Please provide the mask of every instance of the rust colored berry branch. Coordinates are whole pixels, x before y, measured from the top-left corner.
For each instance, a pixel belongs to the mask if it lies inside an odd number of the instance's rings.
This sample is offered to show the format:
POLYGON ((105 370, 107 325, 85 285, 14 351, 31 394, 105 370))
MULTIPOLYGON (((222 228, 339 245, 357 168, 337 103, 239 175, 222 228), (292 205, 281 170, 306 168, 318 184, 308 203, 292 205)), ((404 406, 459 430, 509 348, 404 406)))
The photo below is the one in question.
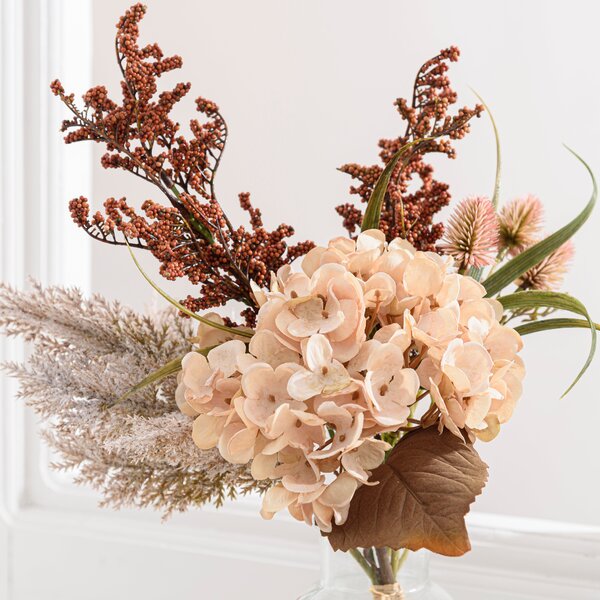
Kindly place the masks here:
MULTIPOLYGON (((448 63, 458 61, 459 49, 451 46, 424 64, 420 69, 415 80, 411 103, 402 98, 396 100, 395 105, 406 126, 404 134, 397 138, 379 140, 380 157, 385 166, 402 146, 413 143, 412 147, 405 160, 401 161, 392 174, 386 195, 379 226, 386 234, 388 240, 400 237, 407 239, 417 248, 423 250, 435 250, 437 241, 443 236, 443 224, 433 222, 434 217, 451 199, 448 185, 435 179, 433 175, 433 167, 425 161, 425 155, 433 153, 441 153, 453 159, 456 155, 451 142, 465 136, 469 131, 469 121, 483 112, 483 106, 477 105, 472 109, 465 107, 450 116, 449 109, 457 100, 456 92, 451 88, 447 75, 448 63)), ((383 170, 380 165, 364 166, 356 164, 346 164, 339 169, 360 182, 350 188, 351 194, 358 195, 363 203, 367 203, 383 170)), ((335 208, 344 220, 344 226, 352 236, 360 227, 364 212, 353 203, 345 203, 335 208)))
POLYGON ((92 214, 88 200, 82 196, 71 201, 70 210, 74 221, 96 240, 115 245, 125 245, 125 237, 132 246, 149 250, 161 263, 160 273, 169 280, 185 277, 200 287, 197 297, 189 296, 184 302, 191 310, 200 310, 225 304, 228 300, 238 300, 249 306, 244 312, 247 324, 253 324, 258 308, 253 297, 250 281, 263 286, 270 272, 304 254, 314 246, 311 241, 289 246, 286 240, 294 234, 294 229, 285 223, 270 232, 263 225, 260 211, 252 206, 249 194, 243 192, 239 197, 240 206, 248 213, 250 228, 233 225, 218 202, 215 191, 215 178, 227 138, 227 125, 215 102, 199 97, 195 106, 203 119, 192 119, 189 124, 190 136, 182 135, 179 124, 170 117, 171 111, 190 91, 191 83, 177 83, 173 89, 159 92, 157 80, 164 74, 182 67, 182 59, 178 56, 165 57, 157 44, 139 45, 139 23, 147 10, 141 3, 129 9, 117 24, 116 57, 122 75, 120 104, 110 99, 105 86, 94 86, 83 95, 83 107, 76 105, 74 94, 67 94, 58 79, 51 84, 51 88, 73 115, 62 124, 66 144, 89 140, 106 145, 106 150, 100 162, 104 168, 123 169, 155 186, 168 201, 166 206, 149 199, 142 204, 140 213, 124 199, 109 198, 104 204, 104 213, 97 211, 92 214))

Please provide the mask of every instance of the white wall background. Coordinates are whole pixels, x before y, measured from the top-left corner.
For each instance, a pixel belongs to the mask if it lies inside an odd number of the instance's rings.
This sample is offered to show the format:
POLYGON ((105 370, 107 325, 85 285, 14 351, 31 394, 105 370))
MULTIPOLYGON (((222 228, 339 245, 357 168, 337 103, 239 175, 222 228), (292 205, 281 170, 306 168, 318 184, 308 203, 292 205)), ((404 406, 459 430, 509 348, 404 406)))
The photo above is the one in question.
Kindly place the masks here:
MULTIPOLYGON (((249 190, 271 226, 283 220, 295 225, 300 237, 322 242, 343 231, 333 206, 346 200, 349 178, 334 169, 344 162, 375 162, 379 137, 390 137, 402 128, 391 101, 410 92, 414 75, 422 62, 450 43, 460 46, 463 56, 450 72, 465 104, 475 102, 468 86, 474 86, 492 107, 502 135, 504 162, 503 199, 532 191, 546 201, 548 230, 558 228, 578 212, 589 196, 590 185, 583 170, 560 145, 564 140, 600 171, 596 141, 600 133, 597 33, 600 4, 592 0, 497 2, 376 0, 220 0, 147 0, 149 11, 142 25, 142 39, 184 56, 184 70, 165 77, 165 84, 190 80, 194 88, 179 118, 189 118, 197 94, 217 101, 232 131, 218 179, 219 198, 237 220, 237 192, 249 190)), ((37 440, 32 415, 8 400, 0 405, 0 600, 69 600, 193 598, 287 600, 304 590, 317 571, 316 535, 284 518, 267 524, 258 518, 252 500, 217 513, 210 509, 193 512, 162 526, 155 514, 96 510, 96 497, 47 472, 47 456, 37 440), (273 585, 259 594, 265 577, 272 577, 273 585), (232 588, 220 590, 224 577, 232 588)), ((525 339, 529 376, 520 408, 495 443, 478 447, 490 466, 490 481, 470 520, 474 551, 464 559, 435 561, 436 577, 461 599, 591 599, 600 597, 600 482, 597 474, 600 360, 566 400, 558 400, 587 353, 587 332, 562 331, 525 339)), ((114 24, 128 3, 121 0, 0 0, 2 33, 2 132, 0 139, 1 224, 3 229, 0 277, 22 284, 27 272, 49 281, 77 283, 140 308, 156 300, 122 250, 95 243, 67 223, 66 202, 82 191, 100 206, 106 197, 126 195, 132 203, 158 196, 130 176, 94 167, 92 191, 87 190, 82 145, 61 148, 55 133, 60 112, 47 94, 47 81, 59 74, 66 88, 80 94, 91 83, 104 83, 117 95, 119 78, 113 51, 114 24), (93 40, 89 73, 86 49, 93 40), (43 209, 42 218, 26 221, 43 209)), ((458 160, 436 162, 441 179, 450 182, 455 198, 491 192, 494 175, 494 143, 489 122, 482 118, 459 147, 458 160)), ((579 296, 600 321, 600 274, 596 268, 598 211, 576 239, 578 259, 563 288, 579 296)), ((175 296, 189 293, 182 282, 167 287, 175 296)), ((2 400, 9 399, 15 388, 6 381, 2 400)), ((144 264, 156 274, 152 258, 144 264)))
MULTIPOLYGON (((447 44, 459 45, 463 57, 449 72, 459 91, 461 105, 476 102, 469 85, 478 91, 493 109, 501 133, 504 164, 502 198, 534 192, 545 201, 549 231, 570 220, 589 198, 590 182, 582 168, 562 147, 563 141, 577 150, 599 173, 600 93, 597 37, 600 3, 592 1, 509 1, 490 3, 383 0, 368 3, 358 0, 283 0, 151 1, 141 29, 144 41, 158 41, 165 52, 183 55, 184 69, 163 82, 190 81, 194 85, 181 120, 189 119, 196 94, 218 102, 231 131, 217 183, 220 200, 238 218, 237 192, 249 190, 271 226, 284 220, 295 226, 299 236, 322 242, 342 232, 341 221, 332 208, 346 199, 350 178, 335 169, 346 161, 370 164, 376 160, 378 138, 398 133, 402 127, 392 104, 395 97, 409 95, 419 65, 447 44)), ((527 337, 525 355, 529 373, 524 396, 514 418, 494 443, 479 448, 492 469, 488 488, 476 505, 479 511, 571 521, 600 526, 600 478, 592 457, 600 455, 600 438, 596 433, 600 418, 600 361, 566 399, 558 400, 586 356, 589 333, 565 330, 527 337)), ((472 134, 457 144, 458 160, 436 160, 442 179, 449 182, 456 200, 468 195, 492 193, 496 151, 489 121, 475 121, 472 134)), ((98 246, 93 246, 93 288, 141 307, 153 294, 140 279, 123 250, 98 246)), ((599 255, 597 240, 600 210, 576 238, 577 260, 563 288, 580 297, 600 320, 600 274, 594 266, 599 255)), ((122 0, 94 2, 94 80, 117 90, 118 75, 111 44, 115 19, 124 6, 122 0)), ((99 204, 108 196, 125 195, 132 201, 155 197, 154 190, 126 175, 98 168, 94 175, 94 197, 99 204)), ((172 288, 187 293, 185 284, 172 288)))

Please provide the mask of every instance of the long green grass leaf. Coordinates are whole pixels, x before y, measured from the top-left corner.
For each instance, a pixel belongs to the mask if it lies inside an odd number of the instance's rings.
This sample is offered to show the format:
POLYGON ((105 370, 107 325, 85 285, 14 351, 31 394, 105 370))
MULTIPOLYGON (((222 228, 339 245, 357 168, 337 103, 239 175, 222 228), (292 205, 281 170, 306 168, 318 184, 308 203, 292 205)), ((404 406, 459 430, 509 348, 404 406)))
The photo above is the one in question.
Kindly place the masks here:
POLYGON ((587 205, 572 221, 543 240, 521 253, 495 272, 483 282, 488 297, 492 296, 500 291, 513 282, 521 275, 544 259, 572 237, 583 225, 587 220, 592 212, 596 202, 597 194, 597 184, 593 173, 585 161, 572 150, 567 148, 586 168, 592 180, 593 189, 591 197, 587 205))
POLYGON ((502 162, 501 151, 501 147, 498 129, 492 112, 482 97, 472 88, 471 89, 473 92, 481 102, 489 116, 492 126, 495 139, 496 155, 496 171, 492 202, 495 208, 497 209, 499 202, 499 197, 501 181, 502 162))
POLYGON ((183 305, 171 297, 152 281, 148 275, 146 274, 137 260, 129 244, 127 244, 130 254, 136 266, 146 281, 165 299, 180 311, 194 319, 206 325, 232 334, 233 335, 251 338, 254 333, 241 329, 228 327, 209 320, 191 311, 183 305))
MULTIPOLYGON (((152 372, 131 388, 117 400, 117 403, 123 401, 136 392, 152 384, 160 381, 169 376, 179 372, 182 368, 182 364, 183 356, 179 356, 165 364, 164 366, 152 372)), ((206 356, 211 349, 216 346, 212 346, 195 351, 206 356)))
POLYGON ((180 371, 183 357, 181 356, 167 363, 159 369, 154 371, 146 376, 146 377, 132 387, 117 400, 117 403, 125 400, 130 396, 146 387, 180 371))
POLYGON ((569 311, 584 317, 590 329, 591 335, 590 349, 586 360, 583 367, 575 379, 562 396, 563 397, 570 391, 579 380, 588 368, 595 354, 597 339, 596 325, 591 318, 585 306, 577 299, 567 294, 558 292, 538 291, 530 291, 528 292, 519 292, 504 296, 498 298, 505 310, 514 310, 534 308, 544 308, 546 307, 569 311))
MULTIPOLYGON (((590 324, 586 319, 563 318, 554 318, 528 322, 515 327, 515 330, 521 335, 525 335, 544 331, 571 328, 579 328, 590 329, 590 324)), ((596 323, 594 325, 596 330, 600 332, 600 324, 596 323)))
POLYGON ((410 148, 426 140, 427 139, 419 139, 404 145, 393 155, 378 178, 366 208, 362 221, 361 230, 364 231, 371 229, 377 229, 379 225, 383 203, 390 180, 391 176, 399 161, 410 148))

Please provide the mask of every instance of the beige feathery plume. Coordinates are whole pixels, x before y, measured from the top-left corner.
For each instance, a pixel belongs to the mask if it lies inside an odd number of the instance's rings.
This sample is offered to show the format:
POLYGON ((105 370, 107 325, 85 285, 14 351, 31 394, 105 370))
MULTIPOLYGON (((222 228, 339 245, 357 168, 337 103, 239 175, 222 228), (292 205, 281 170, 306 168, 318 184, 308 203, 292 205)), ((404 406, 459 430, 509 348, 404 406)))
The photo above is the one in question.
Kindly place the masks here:
POLYGON ((4 368, 20 381, 20 393, 45 421, 44 438, 62 457, 55 467, 61 469, 76 469, 75 482, 91 485, 102 492, 105 504, 119 507, 127 505, 156 507, 167 514, 210 502, 221 504, 227 496, 263 489, 266 484, 252 480, 247 466, 233 465, 225 461, 216 450, 202 451, 192 441, 192 419, 181 414, 174 401, 175 378, 171 377, 137 392, 115 405, 117 399, 150 372, 190 350, 190 339, 194 334, 192 321, 178 317, 175 311, 169 309, 153 315, 142 316, 116 303, 109 303, 98 295, 86 300, 78 290, 55 287, 43 288, 35 282, 31 291, 23 292, 0 284, 0 329, 8 335, 21 337, 34 344, 33 351, 25 364, 7 363, 4 368))

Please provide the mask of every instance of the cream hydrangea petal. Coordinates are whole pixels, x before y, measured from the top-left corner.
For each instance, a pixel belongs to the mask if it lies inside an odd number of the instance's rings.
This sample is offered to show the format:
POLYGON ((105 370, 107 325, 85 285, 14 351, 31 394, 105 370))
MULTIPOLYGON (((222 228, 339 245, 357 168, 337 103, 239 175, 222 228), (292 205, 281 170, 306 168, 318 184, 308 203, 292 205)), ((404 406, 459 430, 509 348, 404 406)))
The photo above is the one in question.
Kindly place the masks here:
POLYGON ((464 439, 459 427, 450 414, 447 404, 442 396, 438 387, 433 381, 430 381, 429 389, 430 389, 432 399, 438 408, 441 414, 440 425, 447 428, 452 433, 460 439, 464 439))
POLYGON ((223 457, 229 462, 236 464, 245 464, 249 462, 254 455, 254 446, 256 441, 258 430, 248 428, 242 423, 233 423, 226 426, 219 440, 218 448, 223 457))
POLYGON ((311 336, 303 346, 303 354, 308 368, 312 371, 318 371, 329 366, 333 357, 333 352, 330 344, 327 338, 324 335, 319 334, 311 336))
POLYGON ((484 298, 486 294, 486 290, 484 286, 473 278, 460 275, 460 289, 458 299, 460 301, 472 299, 484 298))
POLYGON ((197 447, 204 450, 214 448, 218 443, 226 422, 226 419, 222 417, 216 417, 203 414, 197 417, 194 422, 192 432, 192 438, 197 447))
POLYGON ((205 356, 197 352, 190 352, 183 357, 182 362, 182 381, 187 388, 193 393, 198 396, 204 396, 211 393, 207 388, 206 383, 212 373, 212 371, 205 356))
POLYGON ((328 243, 328 247, 335 249, 347 255, 352 253, 356 250, 356 245, 355 241, 347 237, 343 236, 338 237, 334 238, 328 243))
POLYGON ((409 295, 424 297, 437 294, 441 288, 443 281, 444 274, 440 266, 433 261, 430 257, 425 256, 421 253, 417 253, 416 257, 408 263, 404 272, 403 283, 404 287, 409 295))
MULTIPOLYGON (((338 304, 341 320, 334 330, 327 336, 330 342, 340 342, 350 337, 359 327, 362 315, 358 305, 354 300, 348 299, 343 299, 338 304)), ((322 333, 328 333, 324 331, 322 333)))
POLYGON ((473 300, 467 300, 463 301, 460 307, 460 322, 462 325, 466 325, 470 319, 474 317, 491 325, 496 319, 495 311, 491 304, 485 299, 477 299, 473 300))
POLYGON ((382 464, 385 458, 385 453, 391 446, 382 440, 372 439, 361 440, 358 445, 344 452, 341 458, 341 462, 344 468, 349 474, 362 483, 366 483, 371 473, 369 472, 382 464))
POLYGON ((286 508, 296 500, 297 496, 298 495, 285 489, 280 483, 268 489, 263 498, 261 513, 262 517, 269 520, 278 512, 286 508))
POLYGON ((377 272, 370 277, 366 282, 365 287, 365 300, 368 307, 372 307, 379 306, 384 307, 390 304, 394 298, 396 293, 396 284, 393 278, 385 272, 377 272))
POLYGON ((229 377, 237 371, 237 359, 246 352, 246 347, 244 343, 239 340, 230 340, 212 349, 207 355, 208 363, 212 369, 221 371, 225 377, 229 377))
POLYGON ((466 395, 475 395, 483 392, 488 388, 493 364, 492 358, 487 351, 481 344, 474 342, 464 342, 459 339, 451 341, 442 358, 441 365, 443 371, 451 380, 459 393, 466 395))
POLYGON ((251 339, 248 348, 251 354, 255 356, 258 361, 266 363, 275 368, 284 363, 298 363, 300 359, 299 354, 282 344, 272 331, 266 330, 258 330, 251 339))
POLYGON ((480 428, 490 409, 492 402, 492 398, 490 394, 480 394, 482 395, 472 396, 466 400, 465 412, 465 423, 467 427, 474 428, 480 428))
POLYGON ((439 364, 427 355, 421 362, 416 369, 420 382, 421 387, 425 389, 429 389, 430 380, 437 384, 439 384, 443 375, 439 364))
POLYGON ((495 325, 491 330, 485 340, 485 346, 494 360, 501 359, 505 359, 512 360, 522 348, 523 344, 521 336, 513 329, 509 327, 500 325, 495 325))
POLYGON ((193 408, 189 404, 186 399, 186 387, 182 380, 182 372, 180 371, 177 378, 178 384, 176 389, 175 396, 176 403, 180 411, 187 416, 194 417, 198 415, 198 411, 193 408))
POLYGON ((296 425, 298 419, 297 417, 287 404, 283 404, 275 412, 266 429, 266 433, 268 437, 275 438, 280 436, 285 433, 285 431, 296 425))
MULTIPOLYGON (((305 297, 310 296, 310 290, 311 282, 310 277, 303 273, 290 273, 285 281, 284 286, 286 297, 290 298, 305 297)), ((290 265, 287 265, 291 269, 290 265)))
POLYGON ((396 238, 388 244, 388 248, 390 252, 401 250, 407 252, 410 256, 414 256, 416 254, 416 250, 414 246, 407 240, 402 238, 396 238))
POLYGON ((342 252, 335 248, 323 248, 317 247, 308 252, 305 256, 302 262, 302 269, 307 276, 312 277, 316 271, 324 265, 335 264, 340 264, 346 260, 346 255, 342 252))
POLYGON ((362 232, 358 235, 356 242, 356 248, 357 252, 361 252, 376 249, 383 253, 386 242, 385 233, 378 229, 370 229, 362 232))
POLYGON ((273 477, 274 470, 277 463, 277 454, 269 455, 261 453, 255 456, 252 461, 251 468, 251 474, 254 479, 258 481, 269 479, 273 477))
POLYGON ((302 269, 307 276, 311 277, 316 270, 322 265, 321 261, 323 256, 327 251, 327 249, 322 247, 315 247, 308 252, 304 257, 301 264, 302 269))
POLYGON ((252 280, 250 280, 250 285, 252 293, 256 302, 259 307, 266 303, 267 299, 267 296, 264 290, 259 286, 252 280))
POLYGON ((336 394, 347 389, 348 387, 352 385, 352 379, 344 366, 340 362, 333 360, 327 368, 325 366, 326 372, 321 371, 322 388, 321 392, 325 395, 329 395, 336 394))
POLYGON ((313 503, 312 507, 316 523, 320 530, 326 533, 331 532, 332 528, 332 520, 334 516, 334 512, 332 508, 328 506, 322 504, 317 501, 313 503))
POLYGON ((323 388, 323 384, 322 379, 319 375, 305 369, 301 369, 293 374, 290 378, 287 388, 289 395, 296 400, 300 401, 304 401, 320 394, 323 388))
MULTIPOLYGON (((205 348, 215 346, 229 339, 233 336, 228 332, 218 329, 202 322, 199 322, 196 335, 193 341, 197 344, 199 348, 205 348)), ((224 320, 220 315, 214 312, 209 312, 202 315, 204 319, 220 325, 224 325, 224 320)))
POLYGON ((327 487, 323 493, 319 497, 319 503, 325 506, 332 507, 342 507, 349 504, 358 486, 358 481, 348 473, 342 473, 331 483, 327 487))
POLYGON ((386 325, 377 330, 374 335, 372 339, 373 339, 381 343, 389 342, 391 337, 402 328, 399 323, 392 323, 392 324, 386 325))
POLYGON ((374 349, 367 364, 368 371, 378 371, 385 375, 386 378, 392 376, 392 371, 404 367, 404 353, 402 347, 392 343, 386 343, 380 345, 374 349))
POLYGON ((282 477, 282 485, 290 491, 298 493, 305 493, 312 492, 320 488, 324 480, 315 464, 309 459, 304 458, 297 463, 295 469, 282 477))
POLYGON ((442 307, 458 300, 460 291, 460 275, 456 274, 449 274, 444 279, 441 288, 437 293, 435 297, 438 305, 442 307))
POLYGON ((362 344, 357 355, 350 360, 347 367, 348 373, 358 373, 366 370, 371 356, 376 349, 381 345, 381 341, 374 338, 375 339, 368 340, 362 344))

